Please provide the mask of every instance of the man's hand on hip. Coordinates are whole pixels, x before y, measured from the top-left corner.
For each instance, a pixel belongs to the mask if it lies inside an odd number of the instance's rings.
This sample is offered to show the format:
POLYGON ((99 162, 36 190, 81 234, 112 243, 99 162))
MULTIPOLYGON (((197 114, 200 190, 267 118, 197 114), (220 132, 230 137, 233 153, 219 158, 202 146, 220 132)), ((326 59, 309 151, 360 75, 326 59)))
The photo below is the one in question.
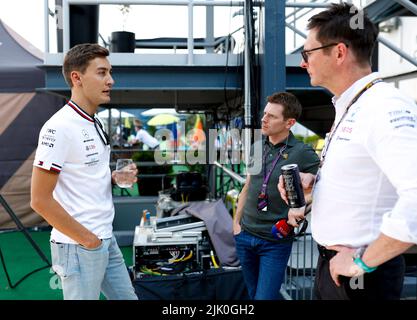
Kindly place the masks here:
POLYGON ((233 222, 233 235, 238 235, 241 231, 241 227, 240 222, 234 221, 233 222))

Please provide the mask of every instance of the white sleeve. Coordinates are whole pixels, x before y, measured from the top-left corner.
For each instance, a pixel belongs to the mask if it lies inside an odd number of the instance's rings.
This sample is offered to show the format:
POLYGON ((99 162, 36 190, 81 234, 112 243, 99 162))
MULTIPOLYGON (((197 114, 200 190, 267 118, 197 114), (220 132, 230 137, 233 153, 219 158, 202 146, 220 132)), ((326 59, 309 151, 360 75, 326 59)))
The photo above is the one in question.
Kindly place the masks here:
POLYGON ((150 135, 146 130, 141 129, 141 130, 138 131, 136 138, 137 139, 145 144, 151 148, 154 148, 159 145, 159 141, 155 138, 150 135))
POLYGON ((376 112, 374 121, 372 125, 368 142, 368 147, 374 160, 391 183, 395 189, 398 195, 398 200, 392 210, 384 214, 380 231, 390 237, 404 242, 413 243, 417 243, 417 122, 417 107, 413 101, 400 98, 396 99, 391 99, 378 106, 379 110, 376 112))
POLYGON ((54 172, 60 173, 63 167, 69 150, 70 142, 65 133, 66 131, 65 127, 59 125, 51 121, 47 121, 41 129, 39 136, 38 145, 33 165, 54 172))

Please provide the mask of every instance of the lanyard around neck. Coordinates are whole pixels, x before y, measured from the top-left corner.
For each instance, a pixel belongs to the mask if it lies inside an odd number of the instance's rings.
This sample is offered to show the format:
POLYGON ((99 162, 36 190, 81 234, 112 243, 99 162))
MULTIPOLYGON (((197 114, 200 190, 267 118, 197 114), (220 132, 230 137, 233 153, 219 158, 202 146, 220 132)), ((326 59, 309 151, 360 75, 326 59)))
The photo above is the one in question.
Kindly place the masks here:
POLYGON ((282 154, 285 150, 287 146, 287 144, 286 144, 282 147, 281 147, 270 169, 266 175, 266 155, 267 155, 266 151, 266 147, 265 145, 264 151, 263 164, 264 168, 263 173, 264 171, 263 178, 263 182, 261 191, 262 193, 266 193, 266 188, 272 173, 278 161, 282 154))
POLYGON ((358 92, 350 102, 346 108, 341 118, 338 123, 334 122, 331 129, 325 145, 321 154, 321 158, 320 167, 322 167, 326 156, 327 151, 334 136, 339 126, 343 121, 346 116, 347 115, 350 108, 363 94, 375 84, 384 81, 380 78, 377 78, 370 82, 358 92))

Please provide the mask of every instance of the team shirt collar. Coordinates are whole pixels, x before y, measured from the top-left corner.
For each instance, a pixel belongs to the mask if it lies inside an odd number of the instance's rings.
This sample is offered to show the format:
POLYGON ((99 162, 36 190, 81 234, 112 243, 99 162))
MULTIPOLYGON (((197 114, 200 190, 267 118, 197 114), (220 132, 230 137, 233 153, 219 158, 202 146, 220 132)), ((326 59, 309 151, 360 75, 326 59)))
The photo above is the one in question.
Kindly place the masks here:
POLYGON ((282 141, 274 145, 269 141, 268 137, 263 137, 264 141, 264 144, 271 148, 272 149, 278 149, 285 145, 292 147, 297 143, 297 140, 291 131, 289 133, 288 139, 286 138, 282 141))
POLYGON ((332 99, 332 102, 335 108, 336 114, 336 118, 344 112, 346 107, 352 99, 365 85, 381 76, 378 72, 374 72, 358 80, 354 83, 338 97, 334 96, 332 99))
POLYGON ((95 122, 93 117, 90 115, 75 103, 74 101, 70 100, 67 103, 68 107, 69 106, 82 117, 90 122, 94 123, 95 122))

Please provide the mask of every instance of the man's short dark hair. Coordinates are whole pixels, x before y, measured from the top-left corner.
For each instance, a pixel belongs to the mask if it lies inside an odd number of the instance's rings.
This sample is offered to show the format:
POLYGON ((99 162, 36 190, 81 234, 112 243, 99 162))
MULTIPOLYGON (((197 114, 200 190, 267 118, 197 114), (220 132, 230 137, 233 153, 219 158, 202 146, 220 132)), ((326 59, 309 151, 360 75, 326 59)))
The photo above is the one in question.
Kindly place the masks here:
POLYGON ((80 44, 76 45, 69 50, 66 55, 63 63, 62 72, 67 83, 71 88, 73 85, 71 79, 71 71, 78 71, 84 73, 88 66, 90 61, 98 57, 105 57, 109 56, 109 51, 105 48, 97 44, 89 43, 84 44, 80 44))
POLYGON ((353 52, 358 62, 362 65, 371 63, 371 57, 378 33, 378 29, 370 20, 363 11, 360 12, 354 5, 346 3, 337 4, 333 3, 330 8, 311 17, 307 26, 308 30, 317 29, 317 40, 324 45, 334 42, 342 42, 348 45, 353 52), (358 21, 363 18, 363 23, 358 21))
POLYGON ((291 118, 292 118, 296 120, 301 116, 302 108, 302 107, 299 101, 294 94, 287 92, 277 92, 267 97, 267 102, 272 103, 279 104, 283 106, 283 116, 285 120, 291 118))

